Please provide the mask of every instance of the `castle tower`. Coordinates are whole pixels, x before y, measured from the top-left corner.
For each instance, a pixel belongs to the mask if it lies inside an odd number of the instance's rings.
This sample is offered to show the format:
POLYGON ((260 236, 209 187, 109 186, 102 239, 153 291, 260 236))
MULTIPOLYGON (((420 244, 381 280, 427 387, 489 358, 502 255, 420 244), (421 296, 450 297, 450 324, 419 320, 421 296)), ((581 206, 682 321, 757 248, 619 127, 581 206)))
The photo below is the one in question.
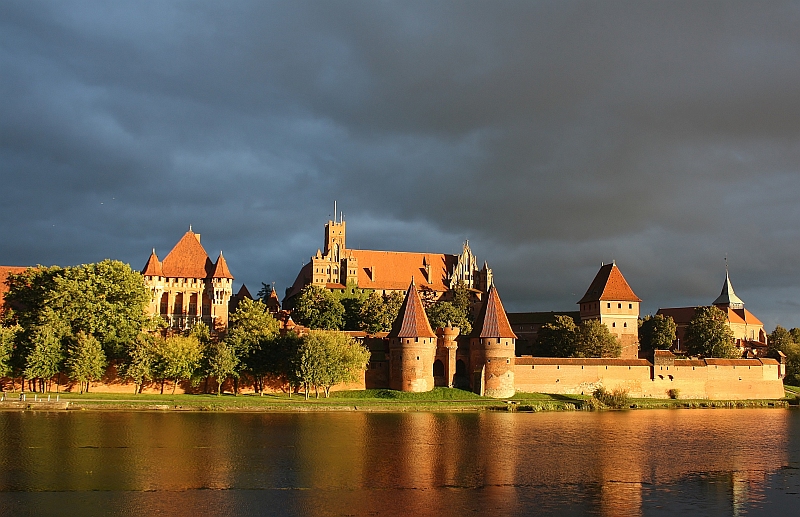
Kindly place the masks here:
POLYGON ((636 296, 614 262, 601 267, 582 299, 579 301, 581 321, 597 320, 606 325, 610 332, 617 337, 622 347, 621 358, 638 358, 638 323, 640 298, 636 296))
POLYGON ((388 336, 389 346, 390 388, 401 391, 420 392, 431 391, 434 386, 433 367, 436 350, 436 336, 432 330, 415 285, 412 279, 405 298, 398 315, 388 336))
POLYGON ((482 306, 470 339, 470 361, 473 373, 472 386, 474 392, 487 396, 497 398, 506 398, 515 395, 515 381, 514 377, 515 361, 515 344, 516 336, 512 330, 496 288, 491 285, 482 306))
POLYGON ((232 275, 221 252, 216 264, 212 262, 200 242, 200 234, 193 232, 190 228, 160 263, 154 249, 141 273, 151 294, 149 313, 154 316, 160 316, 172 330, 187 330, 202 320, 213 331, 227 328, 229 300, 232 296, 232 275))
POLYGON ((455 380, 457 359, 456 354, 458 346, 457 339, 460 333, 459 327, 454 327, 448 322, 447 326, 436 330, 437 339, 436 354, 433 369, 434 381, 436 386, 453 387, 455 380))
POLYGON ((721 293, 711 304, 721 308, 740 309, 744 309, 744 303, 735 293, 730 280, 728 270, 726 265, 726 276, 721 293))

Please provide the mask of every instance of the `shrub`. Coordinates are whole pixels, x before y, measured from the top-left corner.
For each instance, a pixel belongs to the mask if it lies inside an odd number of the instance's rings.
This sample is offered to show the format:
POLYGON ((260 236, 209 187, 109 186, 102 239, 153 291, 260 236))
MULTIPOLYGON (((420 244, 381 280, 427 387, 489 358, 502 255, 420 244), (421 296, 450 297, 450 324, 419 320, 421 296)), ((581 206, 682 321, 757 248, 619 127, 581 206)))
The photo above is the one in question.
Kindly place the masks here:
POLYGON ((680 394, 680 390, 674 388, 672 389, 667 390, 667 394, 670 399, 678 399, 680 394))
POLYGON ((630 398, 626 389, 615 389, 611 392, 609 392, 603 387, 598 387, 593 393, 592 398, 598 401, 603 406, 616 409, 622 409, 630 406, 630 398))

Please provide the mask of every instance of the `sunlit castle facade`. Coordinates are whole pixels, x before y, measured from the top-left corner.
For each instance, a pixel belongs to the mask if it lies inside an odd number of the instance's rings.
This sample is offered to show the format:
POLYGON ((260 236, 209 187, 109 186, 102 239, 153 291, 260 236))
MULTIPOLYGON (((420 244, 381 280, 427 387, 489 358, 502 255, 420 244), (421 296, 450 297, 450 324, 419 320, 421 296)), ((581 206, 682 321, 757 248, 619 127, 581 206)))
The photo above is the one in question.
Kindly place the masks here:
POLYGON ((216 262, 212 262, 200 242, 200 234, 195 233, 190 229, 162 261, 159 260, 154 249, 142 272, 145 283, 152 295, 148 310, 151 315, 161 317, 172 330, 186 330, 202 320, 211 330, 220 331, 227 328, 229 303, 232 296, 232 285, 233 277, 221 252, 216 262))
POLYGON ((300 271, 294 283, 286 292, 285 302, 297 296, 306 285, 313 285, 333 291, 343 291, 347 289, 370 290, 382 295, 397 292, 405 294, 409 284, 413 279, 422 297, 429 301, 441 299, 449 291, 460 284, 473 291, 476 303, 487 291, 492 282, 492 272, 486 263, 479 270, 477 259, 466 241, 460 255, 348 249, 346 243, 346 221, 335 217, 325 225, 325 244, 300 271))
POLYGON ((638 322, 641 299, 635 294, 615 263, 609 264, 603 264, 581 300, 577 302, 580 308, 580 321, 597 320, 606 325, 611 334, 616 336, 622 348, 620 357, 634 359, 638 357, 638 322))

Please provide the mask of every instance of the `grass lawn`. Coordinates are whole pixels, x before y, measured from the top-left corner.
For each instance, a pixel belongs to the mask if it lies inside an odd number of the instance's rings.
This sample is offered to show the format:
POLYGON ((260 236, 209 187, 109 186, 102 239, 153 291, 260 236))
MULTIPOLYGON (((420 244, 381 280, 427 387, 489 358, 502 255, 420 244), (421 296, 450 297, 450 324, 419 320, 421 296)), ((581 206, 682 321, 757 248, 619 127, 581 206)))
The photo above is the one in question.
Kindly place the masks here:
MULTIPOLYGON (((532 393, 518 393, 509 399, 498 399, 483 397, 468 391, 451 388, 436 388, 430 392, 412 393, 383 389, 335 391, 326 400, 321 390, 319 400, 312 394, 309 400, 298 394, 290 396, 285 393, 234 395, 198 394, 176 394, 86 393, 58 393, 59 402, 70 402, 70 409, 159 410, 230 411, 326 411, 349 410, 378 411, 472 411, 491 410, 514 411, 556 411, 585 409, 591 397, 587 395, 567 395, 532 393)), ((776 401, 728 401, 651 399, 630 399, 631 408, 779 407, 786 407, 786 400, 776 401)), ((787 395, 792 402, 795 398, 793 390, 800 394, 800 388, 787 387, 787 395)), ((10 402, 18 399, 18 394, 9 393, 5 395, 10 402)), ((27 403, 33 402, 34 397, 41 395, 28 392, 27 403)), ((51 401, 55 401, 56 394, 50 393, 51 401)), ((29 409, 38 408, 35 402, 29 409)))

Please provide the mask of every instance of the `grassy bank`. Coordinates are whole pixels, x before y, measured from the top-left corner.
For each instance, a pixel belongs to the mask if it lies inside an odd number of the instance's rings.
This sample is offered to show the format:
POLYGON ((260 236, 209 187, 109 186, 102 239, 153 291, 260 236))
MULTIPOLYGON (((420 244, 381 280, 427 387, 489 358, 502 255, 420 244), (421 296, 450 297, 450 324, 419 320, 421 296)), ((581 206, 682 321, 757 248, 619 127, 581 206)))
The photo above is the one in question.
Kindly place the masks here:
MULTIPOLYGON (((509 399, 504 400, 482 397, 468 391, 446 388, 438 388, 426 393, 407 393, 383 389, 332 392, 329 398, 312 398, 306 401, 303 396, 278 393, 261 396, 251 394, 235 396, 229 395, 181 395, 88 393, 84 394, 71 393, 59 394, 59 403, 71 410, 161 410, 194 411, 379 411, 511 411, 523 412, 588 410, 598 409, 598 404, 590 396, 525 393, 519 393, 509 399)), ((705 400, 630 399, 625 407, 629 409, 668 408, 719 408, 786 407, 797 400, 793 393, 790 398, 775 400, 716 401, 705 400)), ((54 403, 57 396, 51 393, 51 403, 34 401, 34 394, 28 392, 25 404, 18 402, 19 394, 7 394, 6 398, 11 402, 0 403, 0 409, 59 409, 54 403)))

